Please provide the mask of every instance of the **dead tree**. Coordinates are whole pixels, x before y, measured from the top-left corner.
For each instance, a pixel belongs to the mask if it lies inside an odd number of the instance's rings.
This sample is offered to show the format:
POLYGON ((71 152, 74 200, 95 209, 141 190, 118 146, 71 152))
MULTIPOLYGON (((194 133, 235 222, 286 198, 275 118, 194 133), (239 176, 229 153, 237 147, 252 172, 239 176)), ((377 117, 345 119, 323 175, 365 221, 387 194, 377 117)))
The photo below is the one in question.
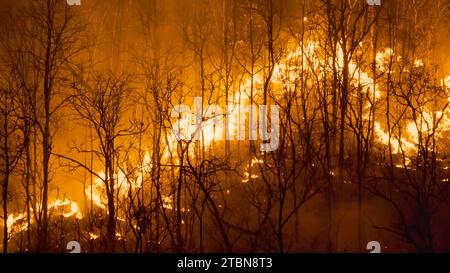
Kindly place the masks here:
POLYGON ((36 107, 33 122, 36 126, 41 142, 42 162, 42 191, 39 202, 43 205, 37 210, 38 226, 38 236, 37 251, 48 251, 48 202, 50 178, 50 159, 53 147, 53 138, 55 130, 54 119, 56 113, 66 101, 62 94, 63 84, 65 80, 64 66, 72 60, 83 48, 77 41, 84 27, 76 18, 72 10, 64 1, 54 0, 41 0, 30 3, 22 13, 17 15, 26 20, 25 27, 22 31, 26 43, 30 45, 29 49, 22 53, 29 55, 35 65, 33 67, 41 79, 41 85, 36 92, 36 107))
POLYGON ((13 174, 21 159, 24 146, 24 139, 21 133, 21 127, 23 126, 19 117, 18 103, 17 102, 16 95, 18 92, 18 86, 11 79, 11 74, 0 75, 0 115, 1 124, 0 135, 1 139, 0 152, 0 172, 3 176, 1 185, 2 191, 3 227, 3 251, 5 254, 8 250, 9 233, 8 228, 8 201, 10 195, 9 190, 10 184, 13 174))
POLYGON ((115 251, 116 233, 116 220, 117 176, 118 169, 117 166, 120 149, 118 139, 136 133, 133 130, 133 124, 124 127, 123 122, 125 110, 129 109, 131 101, 129 101, 129 77, 125 75, 116 75, 110 74, 102 75, 97 74, 90 85, 92 89, 83 83, 76 90, 75 94, 70 100, 72 107, 78 114, 80 118, 87 121, 92 125, 95 132, 97 147, 92 153, 102 162, 104 170, 104 177, 101 177, 105 187, 107 200, 107 208, 108 214, 106 243, 109 251, 115 251))

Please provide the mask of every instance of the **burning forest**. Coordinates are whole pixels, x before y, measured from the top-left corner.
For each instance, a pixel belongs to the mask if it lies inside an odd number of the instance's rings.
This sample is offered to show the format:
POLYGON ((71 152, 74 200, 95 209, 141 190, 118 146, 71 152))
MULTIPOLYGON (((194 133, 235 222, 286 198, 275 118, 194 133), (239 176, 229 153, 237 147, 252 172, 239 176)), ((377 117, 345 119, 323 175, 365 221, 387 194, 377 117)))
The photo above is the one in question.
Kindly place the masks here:
POLYGON ((1 247, 3 252, 67 252, 66 245, 75 240, 83 252, 366 252, 367 242, 378 241, 382 252, 450 252, 450 93, 450 2, 446 0, 383 1, 347 0, 112 0, 20 0, 14 1, 0 0, 0 212, 1 247))

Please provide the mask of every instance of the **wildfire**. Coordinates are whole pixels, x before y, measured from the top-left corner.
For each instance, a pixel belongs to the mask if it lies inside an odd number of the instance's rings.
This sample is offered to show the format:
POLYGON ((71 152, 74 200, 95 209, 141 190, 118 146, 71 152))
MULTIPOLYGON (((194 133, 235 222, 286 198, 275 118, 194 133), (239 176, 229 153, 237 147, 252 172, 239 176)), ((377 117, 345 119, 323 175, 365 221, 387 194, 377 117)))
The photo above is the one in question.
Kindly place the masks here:
POLYGON ((377 69, 383 72, 386 72, 388 69, 388 64, 392 58, 393 56, 393 51, 391 48, 387 48, 382 51, 378 52, 377 53, 375 59, 376 61, 377 69))
POLYGON ((16 233, 21 231, 25 231, 28 229, 28 225, 26 221, 26 215, 25 213, 21 213, 21 214, 14 215, 16 214, 11 214, 8 216, 7 223, 8 232, 9 236, 11 236, 16 233))
MULTIPOLYGON (((66 198, 63 200, 56 199, 48 204, 48 208, 54 215, 61 216, 65 218, 75 217, 77 219, 82 219, 83 217, 81 212, 77 203, 66 198)), ((27 213, 13 213, 8 215, 7 221, 7 225, 9 237, 15 234, 23 231, 27 231, 29 228, 27 221, 27 213)), ((35 222, 34 217, 30 217, 30 224, 33 224, 35 222)), ((40 203, 39 205, 38 203, 37 208, 41 209, 40 203)), ((33 213, 33 210, 30 211, 33 213)))
MULTIPOLYGON (((450 89, 450 76, 447 76, 444 80, 443 78, 443 84, 447 87, 445 88, 450 89)), ((450 97, 449 95, 449 99, 450 101, 450 97)))
POLYGON ((374 129, 376 133, 378 141, 386 146, 390 144, 393 150, 393 153, 398 153, 407 152, 415 149, 416 145, 405 138, 396 137, 395 135, 391 134, 391 137, 389 137, 389 134, 384 131, 381 126, 380 122, 376 121, 375 124, 374 129))
MULTIPOLYGON (((253 173, 252 172, 251 177, 248 170, 249 168, 249 166, 248 165, 245 169, 244 173, 244 177, 241 182, 244 183, 246 183, 250 181, 250 179, 255 179, 259 177, 257 174, 253 173)), ((257 164, 261 164, 265 162, 261 159, 259 159, 255 157, 251 159, 250 166, 252 168, 257 164)))
POLYGON ((81 212, 77 203, 66 198, 63 200, 56 200, 49 205, 49 210, 52 209, 58 209, 60 214, 61 215, 66 218, 72 217, 73 216, 77 218, 78 219, 82 219, 83 217, 82 213, 81 212))
MULTIPOLYGON (((104 190, 104 184, 103 180, 97 177, 96 177, 93 182, 92 186, 87 187, 85 192, 89 199, 97 206, 101 208, 106 208, 106 201, 103 194, 104 190)), ((105 177, 105 173, 101 172, 99 174, 100 177, 105 177)))
MULTIPOLYGON (((443 131, 450 127, 450 110, 440 111, 430 111, 425 109, 417 118, 406 123, 400 136, 397 131, 390 134, 383 129, 380 121, 374 120, 374 128, 376 140, 383 145, 391 145, 394 153, 410 154, 416 150, 422 133, 426 134, 434 130, 437 136, 442 137, 443 131), (435 121, 440 120, 439 126, 435 121)), ((275 65, 271 81, 275 89, 280 95, 284 94, 279 90, 292 90, 291 84, 298 82, 301 69, 317 71, 319 77, 325 77, 326 64, 333 62, 319 57, 320 44, 316 42, 305 42, 304 44, 291 50, 275 65)), ((129 192, 143 187, 146 175, 152 170, 152 155, 147 151, 135 174, 126 173, 124 169, 118 170, 114 177, 117 187, 117 194, 123 198, 129 192)), ((263 94, 263 71, 244 80, 226 103, 231 103, 234 109, 241 109, 263 94)), ((212 108, 206 106, 203 110, 201 122, 201 144, 207 149, 211 148, 214 141, 223 139, 225 129, 214 122, 214 117, 223 113, 218 113, 212 108)), ((350 60, 348 64, 351 85, 362 87, 362 92, 373 92, 374 101, 369 101, 365 108, 366 109, 381 98, 381 91, 378 83, 354 61, 350 60)), ((91 186, 87 187, 85 193, 95 206, 102 209, 106 209, 105 172, 98 172, 98 177, 94 178, 91 186)), ((49 208, 54 214, 67 218, 74 217, 79 220, 83 218, 79 205, 73 201, 66 198, 62 200, 57 199, 49 203, 49 208)), ((25 213, 13 213, 8 216, 7 225, 10 235, 29 229, 25 213)), ((162 146, 162 159, 176 161, 177 155, 177 140, 170 131, 162 146)), ((376 53, 375 59, 377 71, 390 73, 388 64, 394 57, 394 51, 389 47, 376 53)), ((243 171, 242 184, 258 177, 256 165, 265 163, 262 159, 254 157, 243 171), (253 171, 249 172, 250 167, 253 171)), ((239 134, 238 122, 243 117, 239 115, 230 115, 229 130, 235 134, 239 134)), ((342 48, 338 45, 336 65, 337 71, 342 71, 344 63, 344 56, 342 48)), ((164 209, 173 210, 173 203, 170 195, 163 196, 162 205, 164 209)), ((442 86, 450 90, 450 75, 442 80, 442 86)), ((413 63, 414 68, 424 66, 423 60, 417 59, 413 63)), ((189 129, 192 136, 197 128, 193 126, 195 118, 194 114, 189 129)), ((89 232, 90 240, 96 240, 100 236, 89 232)), ((363 113, 363 117, 367 118, 374 113, 363 113)), ((400 61, 402 56, 397 56, 395 60, 400 61)), ((34 218, 30 217, 30 222, 34 223, 34 218)), ((406 162, 410 162, 410 158, 406 158, 406 162)), ((118 233, 117 238, 122 238, 118 233)), ((40 204, 36 205, 40 210, 40 204)), ((304 21, 308 21, 305 16, 304 21)), ((329 173, 334 176, 334 172, 329 173)))

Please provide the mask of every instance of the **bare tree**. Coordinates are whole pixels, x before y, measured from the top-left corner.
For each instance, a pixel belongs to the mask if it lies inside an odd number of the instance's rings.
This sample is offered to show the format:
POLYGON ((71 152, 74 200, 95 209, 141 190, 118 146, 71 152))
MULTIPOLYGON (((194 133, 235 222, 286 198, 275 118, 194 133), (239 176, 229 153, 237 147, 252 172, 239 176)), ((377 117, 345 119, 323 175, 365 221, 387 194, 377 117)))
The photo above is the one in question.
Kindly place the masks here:
POLYGON ((76 20, 72 10, 63 1, 51 0, 41 0, 30 3, 18 16, 26 19, 25 28, 21 30, 24 36, 24 40, 29 47, 23 54, 30 55, 41 84, 36 93, 36 107, 32 115, 42 141, 41 145, 42 159, 42 190, 40 202, 43 206, 38 206, 39 210, 35 211, 38 215, 38 241, 37 245, 38 251, 47 251, 48 237, 48 203, 50 176, 50 159, 53 146, 52 142, 55 131, 54 122, 54 117, 65 101, 64 96, 61 97, 65 76, 64 67, 83 48, 77 40, 84 27, 76 20))
POLYGON ((102 163, 104 170, 104 176, 99 177, 103 182, 105 186, 107 201, 108 218, 107 225, 107 249, 110 251, 115 251, 116 234, 116 200, 118 192, 117 176, 118 170, 118 160, 120 149, 121 148, 117 140, 121 137, 128 136, 135 133, 135 125, 131 123, 128 127, 123 127, 124 112, 130 107, 129 94, 129 77, 125 75, 118 75, 108 74, 105 76, 97 74, 93 80, 92 88, 82 83, 70 100, 71 104, 80 117, 92 124, 97 140, 97 148, 90 152, 94 154, 102 163))
POLYGON ((15 96, 18 92, 18 83, 11 80, 11 74, 9 73, 0 78, 1 82, 0 93, 0 99, 1 103, 0 110, 2 125, 0 131, 1 142, 0 151, 0 172, 2 175, 2 200, 3 216, 2 214, 4 228, 3 231, 3 251, 5 254, 8 250, 9 233, 8 228, 8 201, 10 195, 9 191, 10 182, 14 172, 21 159, 24 145, 24 140, 21 134, 21 128, 22 124, 19 118, 18 104, 15 96))

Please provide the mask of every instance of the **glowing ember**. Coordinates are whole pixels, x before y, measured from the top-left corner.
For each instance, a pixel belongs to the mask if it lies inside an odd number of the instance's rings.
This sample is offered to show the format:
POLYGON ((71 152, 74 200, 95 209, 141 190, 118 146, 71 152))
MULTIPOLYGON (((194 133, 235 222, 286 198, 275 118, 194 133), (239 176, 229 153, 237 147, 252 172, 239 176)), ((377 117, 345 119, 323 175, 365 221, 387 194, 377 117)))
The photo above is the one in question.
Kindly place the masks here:
POLYGON ((97 235, 93 233, 89 232, 89 239, 91 240, 95 240, 99 238, 99 235, 97 235))
POLYGON ((173 208, 172 205, 172 201, 170 197, 168 196, 167 196, 163 198, 163 208, 170 210, 174 209, 173 208))

